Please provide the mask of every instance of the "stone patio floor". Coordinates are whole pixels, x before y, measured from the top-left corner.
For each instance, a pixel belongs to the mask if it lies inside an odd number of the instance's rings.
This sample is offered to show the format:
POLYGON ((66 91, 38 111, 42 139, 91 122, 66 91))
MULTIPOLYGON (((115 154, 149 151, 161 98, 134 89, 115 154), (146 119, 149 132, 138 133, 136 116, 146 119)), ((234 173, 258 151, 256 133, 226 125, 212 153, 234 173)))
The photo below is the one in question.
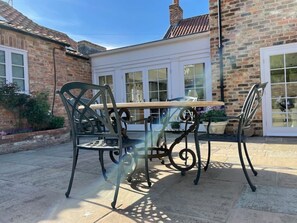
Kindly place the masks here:
MULTIPOLYGON (((107 165, 108 181, 106 182, 102 176, 97 152, 91 151, 81 151, 77 165, 77 169, 70 197, 66 199, 65 195, 71 171, 72 159, 72 144, 68 143, 15 153, 0 155, 0 223, 6 223, 10 222, 31 223, 39 222, 46 223, 61 222, 65 223, 130 222, 224 222, 232 223, 251 222, 279 223, 284 222, 297 222, 297 138, 271 138, 253 137, 248 144, 249 152, 255 168, 258 172, 258 176, 249 175, 257 187, 256 192, 252 192, 247 183, 240 166, 237 151, 237 145, 233 143, 213 143, 211 164, 207 172, 202 172, 198 185, 194 185, 193 181, 196 175, 196 167, 183 176, 170 165, 167 159, 164 166, 158 159, 149 162, 152 187, 148 188, 143 175, 143 170, 139 169, 136 179, 129 183, 124 180, 120 189, 116 211, 109 206, 113 198, 114 188, 113 184, 114 180, 115 165, 107 158, 107 165)), ((206 158, 206 144, 201 142, 203 163, 206 158)), ((190 147, 194 147, 192 135, 190 139, 190 147)), ((174 133, 170 139, 174 138, 174 133)))

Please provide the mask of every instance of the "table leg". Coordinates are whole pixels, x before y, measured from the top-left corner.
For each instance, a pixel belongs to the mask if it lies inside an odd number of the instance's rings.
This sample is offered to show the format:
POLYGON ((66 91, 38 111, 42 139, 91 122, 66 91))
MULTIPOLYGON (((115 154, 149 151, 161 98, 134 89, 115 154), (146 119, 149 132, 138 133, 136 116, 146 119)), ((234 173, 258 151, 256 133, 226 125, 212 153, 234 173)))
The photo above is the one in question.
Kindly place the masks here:
POLYGON ((186 124, 186 125, 185 129, 181 135, 174 140, 169 149, 169 153, 168 155, 170 162, 176 169, 180 170, 182 175, 184 175, 186 171, 188 171, 192 169, 196 164, 197 163, 197 159, 198 157, 198 171, 200 171, 201 165, 201 159, 199 143, 197 133, 198 133, 199 123, 198 114, 195 108, 183 108, 180 112, 180 118, 187 121, 185 122, 188 123, 192 123, 191 124, 188 129, 186 124), (178 154, 178 158, 183 161, 184 161, 184 164, 177 164, 174 159, 175 158, 173 151, 173 150, 177 144, 178 145, 184 138, 185 142, 185 148, 181 149, 178 154), (189 133, 192 133, 190 132, 194 132, 195 145, 196 149, 197 157, 195 153, 192 149, 188 147, 187 138, 189 133), (188 117, 184 117, 181 115, 186 113, 188 114, 191 113, 191 119, 189 119, 189 115, 188 117))

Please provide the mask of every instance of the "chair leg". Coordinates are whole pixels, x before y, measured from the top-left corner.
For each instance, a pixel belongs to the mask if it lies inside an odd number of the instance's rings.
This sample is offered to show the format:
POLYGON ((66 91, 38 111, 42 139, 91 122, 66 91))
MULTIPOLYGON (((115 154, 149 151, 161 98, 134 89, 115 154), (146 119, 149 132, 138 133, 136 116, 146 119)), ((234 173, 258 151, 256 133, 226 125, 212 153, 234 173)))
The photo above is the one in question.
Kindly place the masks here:
POLYGON ((107 180, 106 170, 104 166, 103 152, 105 151, 99 150, 99 161, 101 165, 102 173, 105 180, 107 180))
POLYGON ((257 172, 254 168, 249 157, 248 150, 247 152, 247 147, 245 142, 243 142, 245 154, 248 161, 250 167, 255 177, 256 176, 257 176, 258 173, 257 172))
POLYGON ((212 142, 208 141, 208 156, 206 164, 204 168, 204 170, 205 172, 208 168, 210 160, 211 152, 211 143, 212 142))
POLYGON ((201 160, 200 145, 199 147, 198 133, 196 132, 194 133, 195 143, 196 150, 198 161, 198 168, 196 178, 194 181, 194 184, 197 185, 200 178, 201 172, 201 167, 202 165, 201 160))
POLYGON ((123 169, 123 160, 121 156, 121 155, 120 153, 119 162, 119 163, 117 167, 118 168, 117 173, 116 186, 114 195, 114 199, 112 203, 111 204, 112 208, 115 209, 116 204, 118 196, 120 184, 121 182, 121 177, 123 169))
POLYGON ((133 169, 131 173, 129 173, 129 175, 127 177, 127 181, 130 182, 132 181, 133 176, 138 168, 138 158, 137 157, 133 157, 134 159, 135 164, 134 171, 133 169))
POLYGON ((74 175, 77 163, 79 153, 79 149, 75 148, 73 150, 73 156, 72 171, 68 187, 67 192, 66 191, 65 195, 68 199, 72 186, 74 177, 74 175))
POLYGON ((248 183, 252 191, 255 192, 256 190, 256 188, 252 183, 247 172, 244 162, 242 155, 242 151, 241 142, 238 142, 238 151, 241 164, 242 168, 243 171, 247 181, 248 181, 248 183))
POLYGON ((148 187, 151 187, 151 183, 149 173, 148 158, 148 154, 146 149, 145 156, 145 169, 146 177, 148 185, 148 187))

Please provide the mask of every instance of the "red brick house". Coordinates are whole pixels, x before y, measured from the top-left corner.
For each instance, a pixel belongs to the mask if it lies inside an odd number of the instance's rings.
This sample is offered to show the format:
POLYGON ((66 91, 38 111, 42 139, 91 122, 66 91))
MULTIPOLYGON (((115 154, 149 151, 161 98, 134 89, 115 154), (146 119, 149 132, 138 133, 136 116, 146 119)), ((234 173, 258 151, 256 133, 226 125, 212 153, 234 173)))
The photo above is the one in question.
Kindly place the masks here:
MULTIPOLYGON (((105 48, 93 45, 85 41, 78 43, 73 40, 63 33, 38 25, 5 2, 0 1, 0 84, 7 82, 16 82, 23 91, 27 93, 47 91, 49 94, 50 105, 54 97, 55 90, 60 88, 64 83, 76 80, 76 81, 91 82, 91 67, 89 57, 78 52, 78 46, 85 52, 89 51, 88 45, 92 45, 92 48, 96 48, 100 50, 105 50, 105 48)), ((0 117, 0 130, 13 128, 15 123, 13 116, 7 111, 0 107, 1 116, 0 117)), ((59 98, 55 98, 54 114, 59 115, 64 114, 59 98)))
MULTIPOLYGON (((268 0, 209 0, 209 15, 203 15, 191 18, 183 18, 183 12, 179 5, 179 0, 174 0, 170 8, 170 26, 163 39, 147 43, 112 50, 91 55, 92 63, 92 83, 108 83, 115 89, 114 93, 117 101, 125 101, 137 98, 141 100, 163 100, 189 94, 193 89, 200 99, 225 101, 228 115, 238 114, 248 91, 253 83, 262 82, 269 82, 264 96, 262 109, 257 113, 253 131, 256 135, 279 136, 297 136, 297 2, 293 0, 272 1, 268 0), (191 84, 191 75, 195 75, 195 85, 191 84), (159 77, 151 82, 150 75, 159 77), (162 85, 162 92, 155 88, 162 85), (139 97, 133 97, 136 91, 139 97), (128 86, 136 86, 135 90, 128 86)), ((91 69, 88 59, 76 51, 77 44, 66 35, 37 25, 14 10, 5 3, 0 0, 0 50, 8 46, 7 51, 18 49, 27 59, 28 78, 24 85, 30 91, 37 91, 41 89, 48 89, 51 93, 54 88, 54 55, 56 59, 57 87, 70 80, 91 81, 91 69), (14 16, 8 17, 15 13, 25 20, 21 20, 14 16), (74 48, 74 54, 68 47, 74 48)), ((0 124, 9 126, 8 118, 2 121, 0 117, 0 124)), ((59 115, 59 106, 55 110, 59 115)))
POLYGON ((256 119, 256 126, 255 131, 261 134, 272 136, 297 136, 297 9, 297 1, 293 0, 280 1, 262 0, 210 0, 209 4, 210 10, 210 37, 212 80, 213 97, 219 100, 222 96, 221 88, 223 91, 223 97, 229 114, 239 111, 244 99, 244 96, 250 87, 252 83, 261 82, 268 82, 263 102, 262 112, 258 112, 256 119), (286 105, 284 109, 280 110, 278 102, 281 98, 286 105), (220 60, 221 60, 224 67, 220 68, 220 60), (222 82, 220 76, 223 76, 222 82), (222 51, 220 55, 220 47, 222 51))

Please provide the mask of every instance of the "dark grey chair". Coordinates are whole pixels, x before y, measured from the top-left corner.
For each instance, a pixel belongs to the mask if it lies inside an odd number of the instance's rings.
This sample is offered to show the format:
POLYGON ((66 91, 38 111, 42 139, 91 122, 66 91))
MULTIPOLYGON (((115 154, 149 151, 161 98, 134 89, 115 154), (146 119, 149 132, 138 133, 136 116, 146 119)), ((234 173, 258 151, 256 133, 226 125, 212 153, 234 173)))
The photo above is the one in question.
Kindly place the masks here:
POLYGON ((144 154, 146 158, 145 161, 146 176, 149 187, 151 184, 148 172, 147 150, 146 149, 144 140, 140 139, 130 139, 125 133, 122 126, 124 121, 120 116, 111 90, 108 85, 102 86, 78 82, 72 82, 64 85, 58 92, 66 109, 71 129, 73 144, 73 158, 72 171, 67 191, 65 194, 68 198, 72 187, 75 170, 79 153, 79 150, 94 150, 99 151, 99 159, 104 177, 107 178, 106 174, 106 170, 104 166, 103 152, 105 151, 118 153, 118 161, 116 185, 114 197, 111 207, 115 208, 119 190, 123 169, 134 161, 137 162, 137 156, 138 152, 144 154), (91 104, 98 104, 102 105, 102 108, 98 109, 91 108, 91 104))
MULTIPOLYGON (((256 84, 252 86, 246 98, 242 108, 241 112, 238 116, 234 117, 224 117, 225 120, 234 120, 238 122, 237 130, 235 134, 210 134, 209 129, 212 117, 207 120, 202 120, 208 122, 206 133, 200 134, 198 136, 199 141, 208 141, 208 156, 206 164, 204 168, 205 172, 207 169, 210 161, 211 151, 211 141, 236 142, 238 145, 238 149, 239 157, 243 172, 250 187, 252 191, 256 191, 256 186, 254 186, 247 172, 243 157, 242 148, 242 144, 244 149, 245 155, 249 165, 254 175, 256 176, 257 172, 254 168, 249 157, 246 142, 247 137, 245 135, 245 130, 251 127, 251 124, 256 113, 261 104, 263 94, 267 83, 259 83, 261 84, 256 84)), ((198 168, 197 176, 193 183, 197 184, 200 177, 200 168, 198 168)), ((218 118, 217 116, 212 118, 218 118)))

